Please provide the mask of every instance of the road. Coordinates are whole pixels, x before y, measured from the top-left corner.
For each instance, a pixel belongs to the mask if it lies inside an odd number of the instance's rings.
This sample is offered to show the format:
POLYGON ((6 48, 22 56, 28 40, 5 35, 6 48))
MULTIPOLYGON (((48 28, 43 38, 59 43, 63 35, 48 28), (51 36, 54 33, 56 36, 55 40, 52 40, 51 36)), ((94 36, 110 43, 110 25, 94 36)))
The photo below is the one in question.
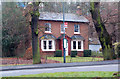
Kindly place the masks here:
POLYGON ((110 65, 103 65, 89 66, 81 66, 77 67, 79 66, 75 67, 71 67, 57 68, 52 68, 38 69, 31 69, 19 70, 5 71, 0 72, 1 75, 0 76, 4 77, 9 76, 17 76, 24 75, 33 74, 48 73, 63 72, 73 72, 88 71, 118 71, 118 67, 119 69, 118 64, 112 64, 110 65))

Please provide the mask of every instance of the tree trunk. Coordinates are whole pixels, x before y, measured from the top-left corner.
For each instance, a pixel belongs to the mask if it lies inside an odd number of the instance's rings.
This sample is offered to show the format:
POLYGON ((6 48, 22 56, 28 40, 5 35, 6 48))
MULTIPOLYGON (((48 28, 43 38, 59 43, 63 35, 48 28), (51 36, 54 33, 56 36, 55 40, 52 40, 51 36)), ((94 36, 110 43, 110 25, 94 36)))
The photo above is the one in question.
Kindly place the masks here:
POLYGON ((39 6, 39 2, 33 2, 33 11, 31 13, 32 21, 31 19, 31 23, 32 37, 32 44, 33 58, 33 64, 36 64, 41 63, 40 53, 39 49, 39 45, 38 34, 38 24, 39 12, 39 8, 38 10, 39 6))
POLYGON ((115 54, 113 50, 112 43, 112 39, 106 29, 104 24, 103 23, 101 19, 100 12, 100 2, 91 2, 90 4, 91 8, 91 12, 90 10, 92 17, 95 27, 97 33, 102 47, 103 51, 104 60, 109 60, 114 58, 115 56, 115 54))
POLYGON ((120 0, 118 3, 118 27, 117 25, 118 29, 118 42, 120 42, 120 0))

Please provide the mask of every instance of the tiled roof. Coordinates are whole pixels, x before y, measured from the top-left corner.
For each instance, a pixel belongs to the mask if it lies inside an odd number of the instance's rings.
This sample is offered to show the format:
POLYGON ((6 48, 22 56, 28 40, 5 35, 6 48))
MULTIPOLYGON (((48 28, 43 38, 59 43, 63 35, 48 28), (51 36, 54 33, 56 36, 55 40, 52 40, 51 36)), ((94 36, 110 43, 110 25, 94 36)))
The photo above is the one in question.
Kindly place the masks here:
MULTIPOLYGON (((45 12, 40 12, 40 15, 39 20, 46 20, 59 21, 63 21, 63 13, 59 13, 45 12)), ((88 19, 87 20, 84 16, 80 15, 82 16, 70 13, 65 13, 65 21, 76 22, 89 22, 88 19)))
POLYGON ((100 41, 96 38, 89 38, 89 44, 100 44, 100 41))
POLYGON ((83 39, 85 38, 80 35, 74 35, 70 38, 73 40, 85 40, 83 39))
POLYGON ((46 34, 44 35, 39 38, 40 40, 43 39, 56 39, 56 37, 51 34, 46 34))
MULTIPOLYGON (((64 37, 64 34, 62 34, 56 39, 60 39, 64 37)), ((69 36, 65 34, 65 38, 66 36, 70 38, 69 36)))

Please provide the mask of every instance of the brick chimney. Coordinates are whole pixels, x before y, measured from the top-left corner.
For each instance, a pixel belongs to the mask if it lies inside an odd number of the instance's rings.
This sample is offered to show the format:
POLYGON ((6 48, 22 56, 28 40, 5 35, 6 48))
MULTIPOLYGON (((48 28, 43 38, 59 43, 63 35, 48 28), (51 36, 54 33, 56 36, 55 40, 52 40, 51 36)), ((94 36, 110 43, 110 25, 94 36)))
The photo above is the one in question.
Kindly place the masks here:
POLYGON ((77 6, 76 14, 78 15, 82 15, 82 11, 80 7, 81 6, 77 6))

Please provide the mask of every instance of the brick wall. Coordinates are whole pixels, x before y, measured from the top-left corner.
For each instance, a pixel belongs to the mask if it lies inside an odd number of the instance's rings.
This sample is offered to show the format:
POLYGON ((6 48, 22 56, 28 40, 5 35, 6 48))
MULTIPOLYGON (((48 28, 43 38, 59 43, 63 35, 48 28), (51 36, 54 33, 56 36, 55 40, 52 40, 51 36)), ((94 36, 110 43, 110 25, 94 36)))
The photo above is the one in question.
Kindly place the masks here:
MULTIPOLYGON (((88 49, 88 24, 86 23, 78 23, 72 22, 68 22, 68 28, 66 30, 66 35, 68 35, 70 37, 74 35, 74 24, 79 24, 80 26, 80 34, 79 35, 83 36, 85 40, 84 41, 84 49, 88 49)), ((61 34, 61 29, 60 25, 64 22, 52 21, 46 21, 40 20, 39 22, 39 26, 44 27, 44 24, 47 23, 51 23, 51 32, 53 33, 49 33, 55 36, 57 39, 61 34)), ((39 37, 45 34, 46 34, 48 33, 44 33, 43 34, 45 28, 41 28, 39 29, 43 30, 43 32, 39 30, 39 37)), ((57 46, 56 49, 58 49, 58 44, 55 45, 57 46)), ((82 54, 80 54, 78 55, 82 56, 82 54)))

